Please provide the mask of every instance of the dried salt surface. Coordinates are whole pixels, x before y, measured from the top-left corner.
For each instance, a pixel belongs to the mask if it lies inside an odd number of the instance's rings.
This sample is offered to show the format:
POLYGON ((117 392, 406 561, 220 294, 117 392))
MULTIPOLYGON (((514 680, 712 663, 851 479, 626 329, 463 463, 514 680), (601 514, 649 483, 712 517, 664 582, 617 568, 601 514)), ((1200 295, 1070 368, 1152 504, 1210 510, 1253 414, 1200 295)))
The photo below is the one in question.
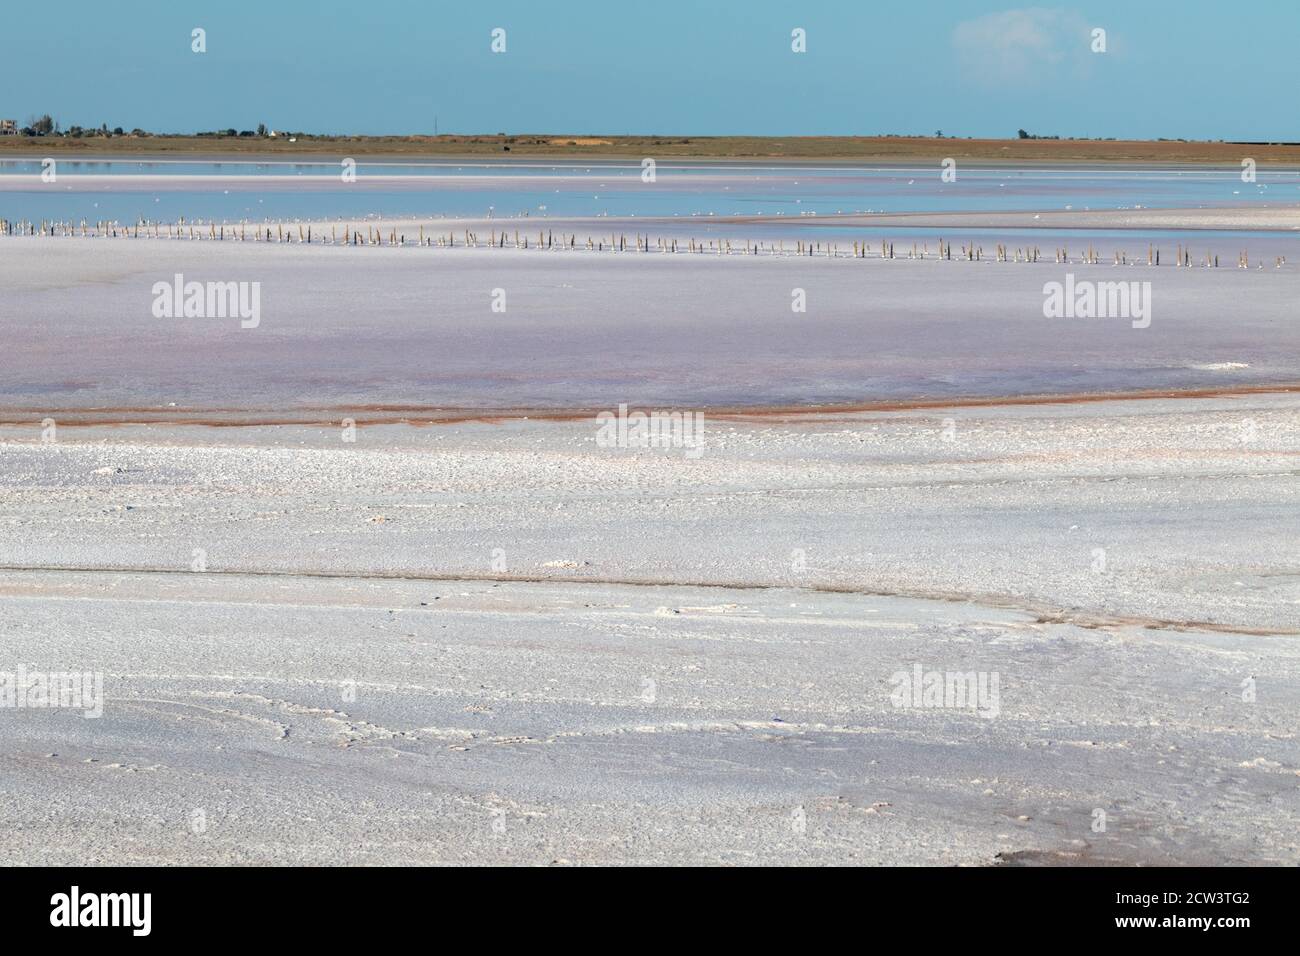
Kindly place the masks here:
POLYGON ((206 547, 213 570, 462 576, 490 574, 490 550, 507 548, 515 576, 545 576, 550 562, 577 562, 573 575, 592 580, 821 587, 1007 600, 1037 611, 1287 630, 1300 628, 1294 568, 1300 397, 1258 395, 1204 400, 1163 400, 807 417, 806 422, 706 420, 703 455, 690 460, 683 450, 625 450, 597 447, 595 421, 361 428, 354 443, 344 443, 339 428, 62 427, 57 445, 40 443, 40 424, 2 429, 6 533, 0 541, 0 565, 163 569, 188 566, 191 547, 206 547), (1107 550, 1106 573, 1089 573, 1096 547, 1107 550), (791 572, 790 551, 806 550, 808 571, 791 572))
POLYGON ((0 806, 11 826, 0 860, 20 862, 991 863, 995 862, 1300 863, 1297 734, 1300 722, 1300 593, 1296 554, 1300 398, 1255 396, 708 422, 703 456, 597 448, 593 421, 362 427, 351 444, 334 428, 61 427, 57 444, 41 444, 38 426, 0 428, 0 662, 104 671, 107 703, 99 721, 55 710, 0 711, 0 806), (962 709, 895 709, 890 676, 919 662, 927 670, 997 672, 1001 710, 991 720, 962 709), (193 548, 205 549, 209 573, 190 572, 193 548), (193 810, 205 811, 207 830, 190 831, 193 810), (1256 699, 1243 701, 1242 681, 1255 678, 1256 699))
POLYGON ((0 247, 0 278, 6 290, 0 310, 0 421, 92 408, 225 409, 256 419, 303 409, 324 410, 326 420, 377 405, 429 408, 599 408, 624 403, 679 407, 821 403, 1254 385, 1294 381, 1300 326, 1292 318, 1300 284, 1300 266, 1244 270, 893 260, 418 248, 334 247, 227 242, 14 238, 0 247), (261 320, 257 329, 240 329, 238 319, 157 319, 151 314, 154 282, 170 282, 178 272, 191 281, 261 282, 261 320), (1129 319, 1044 319, 1044 283, 1064 281, 1068 272, 1085 281, 1151 281, 1152 325, 1136 330, 1129 319), (493 289, 505 290, 507 312, 492 312, 493 289), (806 293, 807 313, 792 312, 795 288, 806 293))

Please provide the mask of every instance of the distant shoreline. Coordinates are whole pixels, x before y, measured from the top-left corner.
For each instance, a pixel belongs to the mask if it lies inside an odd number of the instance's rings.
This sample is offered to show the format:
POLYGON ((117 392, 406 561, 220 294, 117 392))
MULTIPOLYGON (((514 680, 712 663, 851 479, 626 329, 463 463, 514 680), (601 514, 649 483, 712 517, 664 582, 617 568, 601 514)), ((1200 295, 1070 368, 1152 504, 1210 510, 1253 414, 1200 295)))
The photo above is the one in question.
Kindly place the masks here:
POLYGON ((972 139, 917 137, 728 137, 575 136, 530 134, 521 136, 302 137, 293 142, 284 137, 262 138, 174 136, 67 138, 8 136, 0 138, 0 158, 65 157, 210 158, 357 156, 400 159, 597 160, 657 158, 710 162, 740 160, 771 162, 887 163, 952 158, 959 162, 1036 164, 1079 163, 1159 163, 1237 166, 1247 157, 1261 163, 1300 164, 1300 144, 1207 142, 1016 139, 972 139))

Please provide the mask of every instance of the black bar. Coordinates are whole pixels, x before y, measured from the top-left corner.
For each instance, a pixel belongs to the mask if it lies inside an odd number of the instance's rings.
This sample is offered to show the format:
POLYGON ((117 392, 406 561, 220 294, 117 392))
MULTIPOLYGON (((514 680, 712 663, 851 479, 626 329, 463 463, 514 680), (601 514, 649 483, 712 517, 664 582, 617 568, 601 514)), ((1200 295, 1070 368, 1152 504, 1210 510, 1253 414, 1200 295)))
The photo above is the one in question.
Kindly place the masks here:
POLYGON ((229 943, 360 944, 453 928, 463 932, 534 932, 540 937, 584 937, 613 917, 626 928, 639 927, 651 937, 684 932, 697 921, 737 940, 787 927, 812 939, 845 932, 868 948, 901 934, 918 946, 949 940, 1023 946, 1113 940, 1186 942, 1198 938, 1220 947, 1294 937, 1294 869, 1163 868, 1143 869, 994 867, 965 869, 733 870, 728 872, 560 873, 503 872, 498 869, 157 868, 9 869, 0 874, 0 913, 10 945, 32 937, 53 942, 75 932, 79 941, 112 936, 124 941, 229 943), (73 885, 87 920, 100 905, 98 894, 148 894, 148 935, 135 933, 145 927, 143 895, 132 910, 118 897, 119 926, 53 926, 67 911, 73 885))

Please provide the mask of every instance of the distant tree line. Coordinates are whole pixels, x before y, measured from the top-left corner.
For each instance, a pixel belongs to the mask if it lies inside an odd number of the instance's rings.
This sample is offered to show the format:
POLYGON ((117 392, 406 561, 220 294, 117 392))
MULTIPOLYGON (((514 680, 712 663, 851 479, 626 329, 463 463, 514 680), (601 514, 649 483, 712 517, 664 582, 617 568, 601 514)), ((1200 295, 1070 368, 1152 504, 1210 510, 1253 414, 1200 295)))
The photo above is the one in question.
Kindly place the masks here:
MULTIPOLYGON (((128 136, 139 138, 173 134, 156 134, 137 127, 127 132, 120 126, 110 129, 105 122, 98 128, 73 125, 63 130, 58 122, 47 113, 37 117, 29 117, 26 123, 19 131, 21 135, 32 137, 105 138, 128 136)), ((238 131, 233 128, 222 130, 197 132, 194 136, 203 137, 222 138, 226 137, 261 138, 272 136, 283 136, 302 137, 308 134, 270 132, 264 123, 259 123, 255 130, 238 131)))
MULTIPOLYGON (((1032 134, 1023 129, 1018 129, 1018 138, 1022 140, 1060 140, 1063 138, 1059 135, 1042 135, 1032 134)), ((1116 137, 1072 137, 1064 137, 1068 141, 1103 142, 1112 142, 1116 141, 1116 137)))

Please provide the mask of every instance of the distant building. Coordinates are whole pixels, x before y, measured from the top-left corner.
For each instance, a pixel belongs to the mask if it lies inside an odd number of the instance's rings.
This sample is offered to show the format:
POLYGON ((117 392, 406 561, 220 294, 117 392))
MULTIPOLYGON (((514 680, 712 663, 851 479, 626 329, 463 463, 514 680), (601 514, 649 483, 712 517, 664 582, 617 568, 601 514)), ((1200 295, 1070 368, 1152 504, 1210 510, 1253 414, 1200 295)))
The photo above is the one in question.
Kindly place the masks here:
POLYGON ((10 119, 0 119, 0 135, 18 135, 18 130, 17 121, 10 119))

